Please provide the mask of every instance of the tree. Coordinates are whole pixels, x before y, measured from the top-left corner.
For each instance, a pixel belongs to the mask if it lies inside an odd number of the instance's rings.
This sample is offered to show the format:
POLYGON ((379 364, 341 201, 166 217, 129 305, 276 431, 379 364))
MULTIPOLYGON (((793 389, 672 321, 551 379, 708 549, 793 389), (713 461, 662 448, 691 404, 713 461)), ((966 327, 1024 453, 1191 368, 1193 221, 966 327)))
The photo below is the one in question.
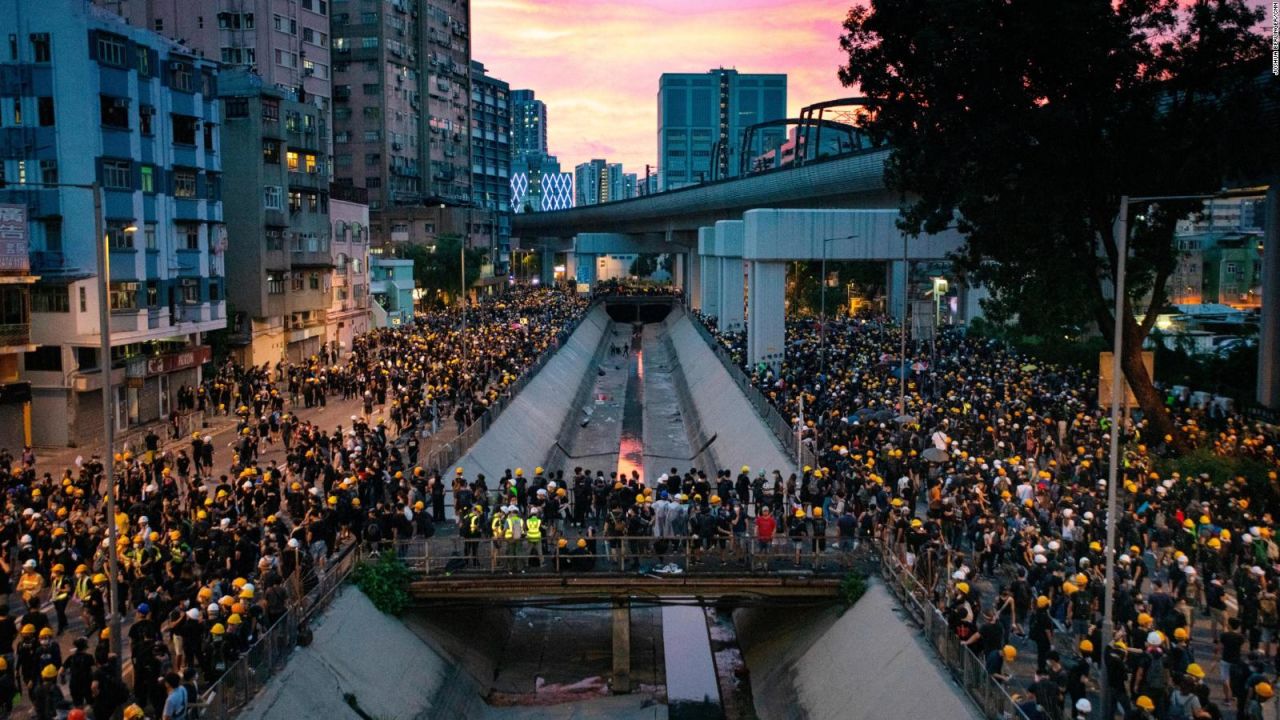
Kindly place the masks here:
MULTIPOLYGON (((439 237, 434 247, 412 244, 404 246, 402 256, 413 260, 415 284, 425 291, 424 296, 429 304, 440 302, 451 304, 455 302, 459 292, 462 238, 455 234, 447 234, 439 237)), ((479 277, 481 263, 486 259, 482 252, 468 247, 466 251, 466 287, 471 287, 479 277)))
MULTIPOLYGON (((966 238, 960 265, 986 284, 994 296, 987 310, 1033 334, 1056 333, 1087 318, 1110 340, 1114 324, 1111 290, 1117 251, 1113 230, 1121 197, 1212 193, 1227 185, 1265 176, 1277 166, 1277 136, 1257 110, 1276 84, 1265 71, 1267 42, 1257 28, 1263 16, 1240 0, 1197 0, 1185 8, 1176 0, 965 0, 873 0, 849 11, 840 44, 849 56, 839 78, 877 102, 863 127, 873 139, 890 144, 884 181, 905 198, 900 227, 912 234, 956 227, 966 238)), ((1166 299, 1166 284, 1178 260, 1171 238, 1176 220, 1201 207, 1199 201, 1136 205, 1131 214, 1122 362, 1125 375, 1154 430, 1182 441, 1141 362, 1141 347, 1166 299)))
POLYGON ((658 268, 658 255, 650 253, 640 253, 635 258, 630 265, 628 270, 628 274, 642 279, 647 278, 654 274, 658 268))

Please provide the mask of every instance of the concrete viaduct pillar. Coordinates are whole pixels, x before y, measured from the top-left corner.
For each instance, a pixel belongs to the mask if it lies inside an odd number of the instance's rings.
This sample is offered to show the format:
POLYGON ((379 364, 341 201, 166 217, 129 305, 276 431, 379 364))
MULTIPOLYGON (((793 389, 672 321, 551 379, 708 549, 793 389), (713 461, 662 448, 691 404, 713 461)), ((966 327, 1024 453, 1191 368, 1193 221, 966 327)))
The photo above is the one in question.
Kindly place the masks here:
POLYGON ((697 307, 704 313, 718 319, 721 314, 719 288, 722 258, 715 254, 716 232, 714 227, 705 227, 699 229, 698 248, 698 254, 700 258, 700 271, 701 279, 698 290, 699 299, 697 307))
POLYGON ((1261 312, 1261 322, 1259 340, 1259 361, 1257 381, 1257 400, 1260 405, 1280 410, 1280 183, 1273 183, 1268 190, 1265 202, 1264 237, 1261 279, 1262 283, 1261 312))
POLYGON ((753 261, 749 263, 748 294, 748 355, 753 365, 764 362, 776 371, 780 368, 784 356, 785 340, 785 292, 786 262, 753 261))
POLYGON ((722 330, 731 331, 742 330, 745 324, 745 309, 744 305, 745 281, 743 258, 743 241, 744 223, 740 221, 718 221, 715 226, 716 244, 716 255, 721 258, 721 270, 718 284, 719 296, 719 326, 722 330))
POLYGON ((908 262, 900 259, 888 261, 886 265, 886 311, 894 319, 900 321, 905 317, 904 296, 904 291, 909 281, 908 262))
POLYGON ((612 671, 611 691, 616 694, 627 694, 631 692, 630 613, 630 600, 625 598, 614 598, 612 605, 612 671))

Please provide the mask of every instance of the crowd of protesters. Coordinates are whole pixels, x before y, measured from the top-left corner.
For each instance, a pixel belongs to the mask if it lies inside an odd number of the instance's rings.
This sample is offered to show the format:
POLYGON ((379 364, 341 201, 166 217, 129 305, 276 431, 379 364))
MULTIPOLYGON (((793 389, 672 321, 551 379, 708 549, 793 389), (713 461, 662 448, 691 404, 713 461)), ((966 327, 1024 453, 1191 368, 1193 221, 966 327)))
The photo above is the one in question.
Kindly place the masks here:
POLYGON ((317 583, 334 554, 357 537, 370 541, 407 528, 425 533, 441 515, 442 479, 419 465, 418 438, 447 415, 466 425, 486 409, 543 352, 561 342, 586 305, 576 296, 552 290, 520 290, 469 306, 464 333, 459 310, 436 312, 400 328, 373 331, 355 339, 343 358, 327 351, 303 362, 246 368, 227 362, 197 387, 180 392, 183 408, 234 418, 234 437, 228 445, 198 431, 178 448, 165 448, 153 430, 135 448, 57 468, 43 466, 29 447, 18 457, 0 451, 0 714, 11 713, 16 698, 25 698, 24 711, 42 720, 70 711, 70 717, 182 720, 191 704, 317 583), (361 400, 349 423, 323 429, 305 419, 308 410, 338 398, 361 400), (103 498, 108 471, 115 478, 116 516, 108 518, 103 498), (112 612, 120 613, 126 636, 111 643, 112 612), (110 556, 118 560, 118 597, 111 598, 110 556), (260 461, 261 454, 272 445, 283 449, 283 460, 260 461), (119 539, 114 547, 108 538, 108 523, 114 524, 119 539))
MULTIPOLYGON (((1104 662, 1117 714, 1141 720, 1276 716, 1272 683, 1280 650, 1280 546, 1273 540, 1277 507, 1277 428, 1249 420, 1218 405, 1196 406, 1170 392, 1167 408, 1201 464, 1180 463, 1171 436, 1154 433, 1147 418, 1123 426, 1114 578, 1104 578, 1110 411, 1097 403, 1096 375, 1081 368, 1033 361, 1003 343, 950 330, 939 333, 935 345, 911 343, 903 360, 896 326, 878 319, 848 319, 826 323, 788 322, 786 359, 780 369, 747 366, 742 333, 715 333, 755 384, 790 419, 804 443, 817 453, 816 469, 785 485, 784 493, 803 508, 853 507, 861 537, 875 538, 922 582, 958 637, 1011 689, 1028 720, 1090 717, 1104 662), (1101 637, 1103 600, 1109 587, 1114 597, 1115 636, 1101 637), (1036 656, 1033 668, 1017 673, 1018 647, 1036 656)), ((715 332, 714 318, 701 319, 715 332)))

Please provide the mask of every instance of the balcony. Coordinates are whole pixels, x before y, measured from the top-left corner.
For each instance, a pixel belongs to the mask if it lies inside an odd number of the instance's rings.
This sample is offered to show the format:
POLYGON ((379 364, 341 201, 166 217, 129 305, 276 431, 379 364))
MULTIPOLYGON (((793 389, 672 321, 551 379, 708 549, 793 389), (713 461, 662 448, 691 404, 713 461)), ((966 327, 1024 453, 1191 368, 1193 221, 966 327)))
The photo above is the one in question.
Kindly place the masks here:
POLYGON ((30 256, 32 273, 37 274, 58 273, 64 271, 67 267, 67 260, 64 254, 60 252, 44 251, 31 251, 30 256))
POLYGON ((0 349, 5 349, 20 348, 24 349, 31 345, 30 340, 30 323, 23 323, 21 324, 0 324, 0 349))
POLYGON ((291 267, 333 267, 333 259, 328 250, 300 250, 294 249, 289 255, 291 267))

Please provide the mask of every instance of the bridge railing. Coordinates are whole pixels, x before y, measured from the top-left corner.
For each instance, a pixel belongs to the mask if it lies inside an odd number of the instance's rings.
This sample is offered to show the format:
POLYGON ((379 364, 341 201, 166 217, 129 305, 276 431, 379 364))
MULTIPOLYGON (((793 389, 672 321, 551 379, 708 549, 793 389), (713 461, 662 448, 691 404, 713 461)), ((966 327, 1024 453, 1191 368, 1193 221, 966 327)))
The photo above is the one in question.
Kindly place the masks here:
POLYGON ((902 606, 920 628, 925 639, 959 685, 986 717, 992 720, 1028 720, 1027 715, 1016 705, 1005 684, 989 673, 984 659, 962 644, 944 614, 933 602, 934 591, 920 580, 897 552, 878 542, 879 549, 880 573, 885 584, 895 595, 902 606))
MULTIPOLYGON (((579 549, 574 538, 562 549, 555 540, 545 539, 535 546, 535 541, 491 538, 467 539, 456 537, 417 538, 395 542, 394 550, 409 569, 428 578, 454 574, 605 573, 637 572, 661 575, 692 573, 774 574, 787 569, 839 574, 851 569, 864 553, 858 553, 851 543, 842 545, 837 538, 827 537, 818 542, 809 536, 798 542, 780 535, 766 542, 752 536, 731 536, 705 539, 687 536, 645 536, 597 536, 587 540, 587 547, 579 549)), ((389 542, 381 548, 392 549, 389 542)))
POLYGON ((690 314, 692 325, 707 343, 760 417, 787 451, 790 457, 797 457, 797 446, 801 465, 817 465, 816 455, 811 448, 800 443, 792 426, 762 392, 751 383, 749 378, 733 359, 725 347, 709 330, 697 316, 690 314))

